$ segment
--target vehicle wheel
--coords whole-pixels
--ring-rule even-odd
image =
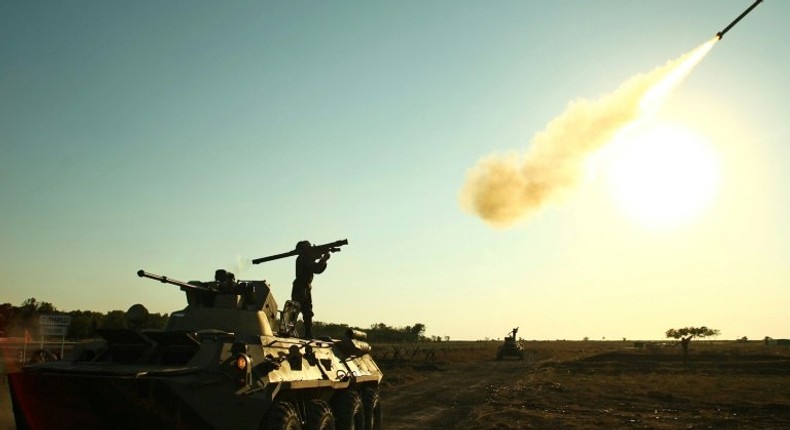
[[[295,407],[292,403],[285,401],[279,401],[274,406],[265,420],[260,430],[302,430],[301,422],[297,411]]]
[[[382,413],[378,388],[366,388],[362,390],[361,395],[365,413],[365,430],[382,430]]]
[[[336,430],[365,430],[365,412],[361,397],[358,392],[352,389],[346,389],[336,394],[333,400],[332,405],[336,420]]]
[[[335,430],[335,418],[329,405],[324,400],[314,400],[307,404],[307,422],[305,426],[307,430]]]

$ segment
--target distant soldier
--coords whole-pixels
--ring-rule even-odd
[[[519,329],[518,327],[517,327],[512,330],[512,337],[515,341],[516,338],[516,335]]]
[[[305,338],[312,339],[312,321],[313,313],[312,309],[311,284],[315,274],[320,274],[327,268],[327,261],[330,257],[330,253],[315,254],[309,241],[304,240],[297,243],[296,248],[298,254],[295,267],[296,276],[293,283],[291,299],[299,303],[305,326]]]
[[[682,347],[683,351],[684,357],[688,357],[688,352],[689,344],[692,338],[691,334],[687,337],[681,337],[680,343]]]

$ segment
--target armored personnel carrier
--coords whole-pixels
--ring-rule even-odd
[[[504,343],[497,348],[497,354],[496,359],[501,360],[506,357],[515,357],[520,360],[524,360],[524,350],[517,340],[516,335],[518,331],[518,328],[514,328],[509,334],[509,336],[505,336]]]
[[[214,282],[179,281],[140,270],[137,275],[178,286],[185,292],[188,304],[185,309],[171,313],[165,330],[97,330],[101,340],[79,346],[63,360],[25,365],[21,373],[9,375],[13,407],[18,430],[61,429],[268,429],[277,430],[322,429],[381,429],[381,407],[378,388],[383,375],[372,358],[364,333],[349,329],[344,339],[304,339],[297,337],[294,328],[296,303],[288,301],[280,313],[267,281],[236,281],[230,272],[216,270]],[[142,318],[148,312],[140,305],[135,305],[127,312],[130,322]]]

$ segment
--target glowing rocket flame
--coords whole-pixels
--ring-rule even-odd
[[[661,106],[666,98],[690,73],[693,69],[705,56],[713,47],[719,39],[717,36],[697,48],[679,59],[679,64],[673,69],[669,71],[663,79],[649,89],[640,102],[640,110],[647,116],[651,116],[655,114]]]
[[[460,195],[460,203],[464,209],[477,215],[490,225],[497,227],[506,227],[532,214],[543,206],[580,182],[586,161],[594,153],[609,143],[624,128],[655,113],[666,98],[683,80],[710,50],[718,39],[714,38],[692,51],[645,74],[637,75],[627,80],[613,92],[596,100],[579,99],[571,102],[564,111],[534,136],[528,149],[524,154],[492,154],[483,158],[469,171]]]

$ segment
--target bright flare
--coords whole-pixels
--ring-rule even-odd
[[[720,169],[717,155],[710,144],[701,136],[678,126],[663,125],[643,130],[637,129],[622,136],[613,146],[608,157],[610,161],[607,179],[617,206],[633,221],[644,226],[661,229],[675,227],[695,220],[709,208],[714,200],[720,179]]]

